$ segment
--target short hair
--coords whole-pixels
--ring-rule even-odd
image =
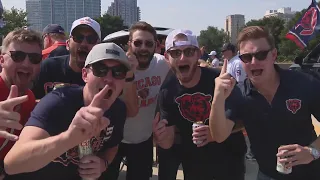
[[[154,38],[155,41],[157,41],[157,34],[155,29],[149,24],[143,21],[140,21],[136,23],[131,26],[129,30],[129,41],[132,40],[132,36],[134,32],[138,30],[145,31],[146,31],[152,34]]]
[[[2,43],[2,52],[3,54],[12,42],[24,43],[34,43],[38,44],[41,49],[43,48],[43,43],[42,39],[41,34],[35,31],[30,29],[18,28],[8,33],[4,39]]]
[[[54,40],[66,40],[67,39],[65,34],[59,33],[48,33],[48,37],[49,36]]]
[[[237,43],[238,49],[240,49],[240,44],[245,41],[252,39],[256,39],[265,38],[272,49],[275,48],[275,43],[274,38],[269,32],[267,28],[260,26],[249,26],[245,28],[238,34]]]

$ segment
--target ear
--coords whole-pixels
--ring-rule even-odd
[[[70,49],[70,38],[66,40],[66,48],[69,52]]]
[[[2,64],[3,65],[5,60],[4,59],[4,55],[0,55],[0,64],[3,68]]]
[[[166,51],[164,54],[165,59],[168,64],[170,64],[169,57],[169,55]]]
[[[276,62],[276,61],[278,54],[277,50],[275,47],[271,52],[273,61]]]
[[[82,78],[85,83],[87,83],[88,79],[88,75],[89,71],[88,73],[89,69],[85,68],[82,68]]]

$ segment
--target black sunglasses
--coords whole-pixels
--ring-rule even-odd
[[[89,44],[96,44],[98,39],[98,36],[94,34],[93,34],[86,36],[82,34],[74,34],[73,33],[72,38],[76,43],[81,43],[85,40],[83,39],[86,39],[86,42]]]
[[[141,47],[143,43],[144,44],[146,44],[144,45],[148,48],[152,48],[154,45],[155,44],[154,41],[146,40],[145,41],[141,40],[132,40],[133,43],[135,47]]]
[[[9,50],[10,54],[8,54],[14,62],[18,63],[23,62],[26,58],[27,55],[29,57],[29,61],[33,64],[39,64],[42,60],[42,54],[34,53],[28,53],[21,51],[10,51]]]
[[[168,52],[172,58],[179,58],[182,54],[183,52],[184,56],[189,57],[195,56],[194,55],[196,51],[196,49],[194,48],[187,48],[183,50],[177,49],[173,50],[169,50]]]
[[[109,70],[111,70],[113,78],[121,80],[126,78],[126,73],[127,75],[128,70],[124,65],[120,65],[109,67],[104,64],[105,63],[100,62],[96,62],[91,65],[91,68],[94,76],[99,77],[104,77],[108,74]]]
[[[239,54],[239,58],[245,63],[247,63],[251,62],[253,57],[259,61],[261,61],[265,60],[268,55],[268,53],[273,49],[271,49],[267,50],[259,51],[255,53],[247,53],[240,55]]]

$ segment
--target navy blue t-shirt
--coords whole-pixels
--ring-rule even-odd
[[[46,95],[37,105],[32,113],[30,118],[26,124],[26,126],[35,126],[45,130],[52,136],[57,135],[67,130],[73,119],[77,111],[82,107],[84,107],[83,94],[83,88],[81,87],[69,86],[60,88]],[[79,161],[78,152],[78,147],[76,146],[60,156],[43,168],[35,172],[22,174],[6,178],[9,179],[21,179],[44,180],[80,180],[78,173],[78,165]],[[103,130],[98,138],[93,137],[91,140],[91,145],[93,149],[94,153],[104,152],[107,149],[117,146],[123,138],[123,130],[126,117],[126,106],[119,98],[115,101],[108,111],[106,111],[104,116],[110,119],[110,124],[107,129]],[[29,165],[33,165],[31,161]]]
[[[277,160],[276,156],[278,149],[281,145],[296,144],[303,146],[309,146],[312,142],[316,140],[317,136],[312,123],[311,115],[315,115],[316,119],[320,120],[320,82],[310,75],[295,71],[285,70],[281,69],[275,65],[280,77],[280,84],[270,104],[263,95],[259,93],[249,79],[244,80],[244,84],[238,85],[242,92],[242,105],[236,109],[238,118],[242,120],[246,129],[249,138],[251,143],[251,148],[259,165],[259,169],[265,174],[277,180],[316,180],[320,179],[320,159],[312,162],[306,165],[301,165],[293,167],[292,173],[288,175],[284,175],[277,172],[276,167]]]
[[[66,55],[64,56],[60,56],[46,59],[41,62],[40,71],[39,75],[34,84],[32,88],[32,90],[34,94],[37,99],[41,99],[43,97],[48,93],[52,91],[55,85],[60,83],[76,85],[83,85],[85,84],[82,78],[82,73],[80,72],[74,72],[69,65],[70,57],[70,55]]]
[[[179,130],[181,138],[182,152],[180,152],[184,158],[183,161],[187,166],[193,166],[191,171],[202,170],[194,173],[199,173],[199,179],[201,179],[201,174],[207,177],[209,177],[203,174],[211,174],[211,177],[226,177],[226,174],[230,179],[232,175],[244,173],[244,156],[246,151],[246,147],[243,134],[240,132],[232,134],[225,142],[221,143],[212,142],[202,147],[197,147],[192,140],[192,124],[197,121],[202,121],[206,124],[208,124],[212,100],[213,100],[215,79],[220,74],[219,70],[211,68],[201,68],[201,78],[197,85],[191,88],[186,88],[180,84],[176,77],[177,76],[171,76],[162,87],[158,97],[161,119],[167,119],[169,126],[175,125],[178,130]],[[226,103],[226,113],[229,118],[234,119],[231,109],[237,108],[238,97],[242,97],[238,88],[228,99]]]

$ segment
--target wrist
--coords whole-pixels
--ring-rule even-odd
[[[320,158],[320,154],[319,150],[314,147],[314,146],[311,145],[307,147],[310,153],[310,154],[313,158],[313,160],[316,160]]]

